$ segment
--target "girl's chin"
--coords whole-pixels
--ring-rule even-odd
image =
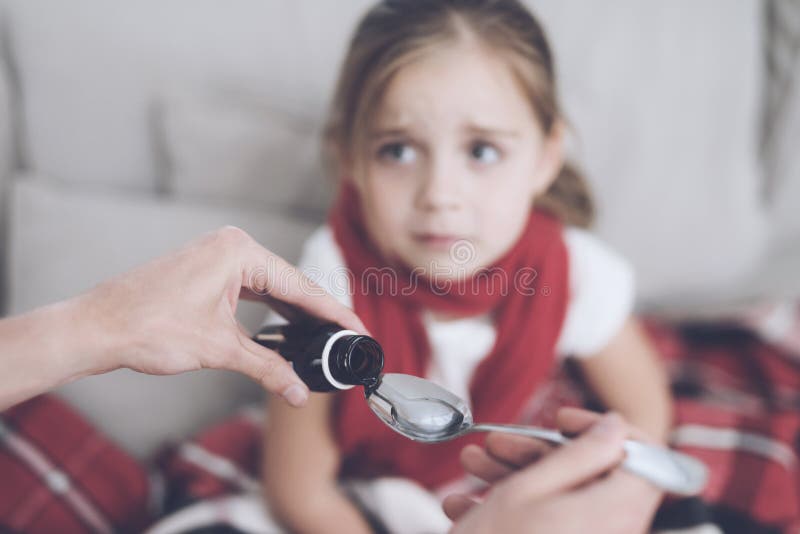
[[[414,238],[415,245],[420,249],[434,255],[445,254],[449,254],[453,248],[457,247],[460,241],[464,241],[456,237],[448,236],[443,236],[421,235]]]
[[[475,265],[453,262],[449,256],[441,257],[430,256],[426,258],[416,258],[416,261],[405,264],[411,265],[411,269],[416,275],[424,278],[433,279],[441,281],[451,280],[456,281],[471,277],[478,271],[480,267]]]

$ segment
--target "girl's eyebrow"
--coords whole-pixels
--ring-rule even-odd
[[[515,130],[489,126],[484,126],[472,123],[463,126],[463,130],[471,135],[496,137],[517,138],[521,136],[520,132]],[[412,129],[401,125],[388,125],[385,127],[378,127],[370,130],[369,136],[374,139],[378,139],[388,137],[404,137],[413,136]]]
[[[409,135],[409,130],[405,128],[401,127],[393,127],[380,128],[376,128],[369,131],[369,137],[374,139],[378,138],[393,137],[400,137]]]
[[[517,138],[521,136],[519,131],[487,126],[483,126],[475,124],[470,124],[465,127],[465,130],[472,134],[487,136]]]

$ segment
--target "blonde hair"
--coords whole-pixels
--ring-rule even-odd
[[[558,102],[552,54],[542,27],[529,11],[517,0],[384,0],[369,10],[357,27],[341,70],[325,132],[325,142],[331,162],[338,168],[345,164],[356,170],[362,159],[370,126],[369,121],[392,77],[404,66],[412,62],[434,46],[456,40],[466,31],[493,49],[508,53],[513,70],[526,94],[545,134],[549,136],[563,119]],[[565,223],[583,227],[589,226],[594,218],[594,204],[585,179],[572,165],[565,164],[549,189],[535,200],[535,205],[553,214]]]

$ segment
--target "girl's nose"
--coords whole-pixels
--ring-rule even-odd
[[[459,188],[454,173],[454,169],[448,169],[447,165],[432,163],[426,174],[422,178],[417,197],[417,207],[423,211],[455,210],[459,208],[461,203],[459,196]]]

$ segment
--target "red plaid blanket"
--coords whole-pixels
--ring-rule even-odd
[[[653,530],[688,531],[703,525],[714,525],[724,533],[800,532],[800,469],[797,462],[800,445],[800,364],[746,331],[732,328],[688,326],[674,328],[651,324],[647,330],[667,361],[676,398],[676,423],[673,435],[674,447],[704,460],[711,469],[710,484],[699,498],[668,500],[656,516]],[[250,489],[257,479],[260,432],[255,418],[239,415],[164,456],[161,462],[168,479],[174,482],[171,487],[172,502],[181,504]],[[571,373],[562,373],[549,387],[549,397],[559,403],[574,402],[577,397],[591,407],[592,400],[580,395],[582,388]],[[553,403],[548,401],[541,407],[548,412]]]
[[[673,391],[676,398],[676,423],[672,436],[673,446],[702,460],[710,467],[710,482],[700,498],[667,503],[656,518],[656,525],[672,529],[707,523],[718,525],[725,533],[785,532],[800,533],[800,467],[797,462],[800,449],[800,365],[798,361],[746,331],[732,328],[690,326],[675,330],[651,327],[652,337],[666,358],[671,372]]]
[[[0,532],[41,533],[85,533],[140,532],[151,520],[148,474],[135,460],[100,433],[64,403],[52,396],[40,396],[0,414]]]
[[[675,328],[652,325],[648,330],[668,362],[677,404],[673,446],[706,462],[711,472],[710,484],[699,498],[667,501],[655,518],[653,530],[678,531],[713,525],[724,533],[800,533],[800,362],[745,331],[731,328],[687,326]],[[88,451],[99,443],[85,424],[65,433],[59,416],[25,418],[26,404],[0,416],[5,433],[0,432],[0,530],[30,531],[20,521],[30,526],[37,513],[63,519],[60,528],[48,531],[73,532],[137,529],[142,519],[146,514],[143,503],[144,479],[129,459],[102,443],[101,453]],[[168,482],[168,510],[176,510],[189,504],[227,495],[257,490],[261,444],[260,413],[242,412],[187,442],[167,449],[157,462]],[[540,416],[556,404],[578,400],[592,406],[591,399],[580,396],[581,386],[570,373],[561,374],[546,389],[549,393]],[[96,471],[73,471],[84,447],[86,455],[104,460]],[[51,472],[72,472],[78,481],[68,492]],[[20,448],[19,439],[34,444],[35,456],[28,455],[28,445]],[[9,480],[24,480],[26,485],[9,485]],[[36,424],[48,427],[49,431],[36,430]],[[206,531],[225,528],[217,523]],[[124,487],[134,492],[126,498]],[[21,508],[14,503],[33,503]]]

